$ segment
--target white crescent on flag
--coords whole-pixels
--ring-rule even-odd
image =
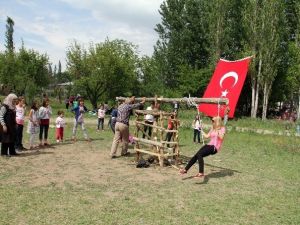
[[[232,72],[229,72],[223,75],[220,80],[220,87],[224,88],[223,87],[223,81],[228,78],[231,77],[233,77],[235,81],[232,87],[234,87],[238,81],[238,74],[236,72],[230,71]]]

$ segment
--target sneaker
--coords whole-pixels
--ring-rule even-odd
[[[61,141],[57,140],[55,141],[58,143]]]

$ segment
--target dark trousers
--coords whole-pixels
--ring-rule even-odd
[[[166,134],[166,139],[164,140],[170,142],[173,135],[173,132],[169,132]],[[170,147],[169,143],[168,145],[167,143],[167,147]]]
[[[200,133],[201,131],[197,129],[194,129],[194,134],[193,141],[196,142],[196,136],[197,138],[198,143],[200,143]]]
[[[116,118],[112,118],[111,121],[110,125],[113,132],[114,134],[115,132]]]
[[[23,135],[23,127],[25,126],[18,124],[17,123],[16,130],[16,139],[15,148],[20,149],[24,148],[23,147],[22,143]]]
[[[15,147],[15,143],[2,143],[1,148],[1,155],[16,155]]]
[[[143,138],[145,138],[147,130],[148,130],[148,134],[151,140],[152,131],[152,127],[144,126],[144,129]],[[145,121],[146,125],[147,124],[153,125],[153,122]]]
[[[100,126],[102,131],[104,127],[104,118],[98,118],[98,131],[100,128]]]
[[[43,138],[43,133],[44,135],[44,139],[47,140],[48,136],[49,124],[47,125],[42,125],[41,123],[40,128],[39,139],[42,140]]]
[[[198,160],[199,166],[199,173],[203,173],[204,171],[204,162],[203,158],[207,156],[216,154],[217,152],[217,151],[213,145],[204,145],[191,159],[188,163],[184,170],[188,171],[193,164]]]

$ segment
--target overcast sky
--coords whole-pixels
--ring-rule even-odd
[[[48,53],[50,60],[53,64],[57,64],[60,59],[64,68],[65,63],[65,53],[68,46],[75,40],[82,44],[103,42],[107,37],[111,40],[118,38],[129,41],[139,46],[140,55],[152,55],[153,51],[153,47],[159,37],[154,30],[156,24],[161,22],[161,18],[158,12],[160,5],[164,0],[0,0],[0,50],[4,50],[6,23],[7,16],[11,17],[15,23],[14,40],[16,49],[20,47],[22,38],[26,48],[31,48],[43,53]]]

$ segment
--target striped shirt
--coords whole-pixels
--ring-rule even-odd
[[[129,121],[130,113],[132,109],[137,108],[142,105],[141,103],[133,104],[129,104],[125,103],[123,104],[118,107],[117,122],[123,123],[124,124],[129,125]]]

